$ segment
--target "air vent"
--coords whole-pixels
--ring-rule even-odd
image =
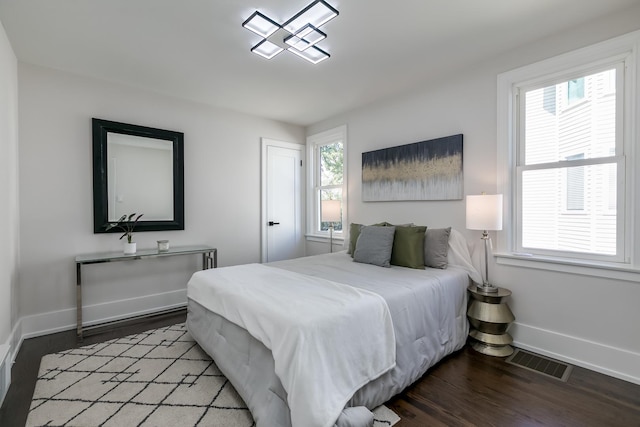
[[[519,366],[532,371],[566,382],[572,370],[572,366],[546,357],[542,356],[520,349],[516,349],[514,353],[505,360],[508,363]]]

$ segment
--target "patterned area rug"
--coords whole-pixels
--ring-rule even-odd
[[[195,342],[187,332],[185,324],[178,324],[130,336],[49,355],[42,358],[39,374],[26,426],[199,426],[250,427],[255,425],[246,405],[209,357]],[[391,426],[401,419],[392,411],[382,405],[375,410],[375,427]]]

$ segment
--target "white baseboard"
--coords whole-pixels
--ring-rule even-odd
[[[640,385],[640,354],[626,350],[539,328],[516,322],[511,325],[509,332],[514,338],[514,346],[594,371]]]
[[[83,325],[88,326],[111,321],[125,319],[130,317],[144,315],[159,311],[172,309],[186,306],[187,302],[186,289],[163,293],[85,306],[83,308]],[[21,324],[21,338],[24,339],[59,332],[76,328],[76,308],[57,311],[22,317],[20,320]]]
[[[8,339],[6,344],[0,344],[0,407],[3,402],[9,387],[11,380],[11,366],[9,354],[10,346],[8,343],[9,341]]]
[[[21,323],[19,319],[14,326],[5,343],[0,345],[0,404],[1,406],[11,383],[11,370],[17,356],[18,350],[22,342],[21,333]]]

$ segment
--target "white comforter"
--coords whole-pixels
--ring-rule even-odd
[[[204,270],[194,274],[188,285],[188,297],[246,330],[273,352],[275,371],[287,392],[293,427],[328,427],[333,425],[347,402],[359,388],[395,367],[396,344],[391,317],[385,300],[375,293],[319,278],[258,264]]]

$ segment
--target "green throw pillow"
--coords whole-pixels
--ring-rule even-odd
[[[393,246],[390,264],[417,269],[424,269],[424,263],[425,259],[424,250],[425,233],[428,228],[425,226],[396,226]]]
[[[360,231],[362,224],[351,223],[350,225],[349,234],[349,243],[348,252],[351,256],[353,258],[358,237],[359,237]]]

